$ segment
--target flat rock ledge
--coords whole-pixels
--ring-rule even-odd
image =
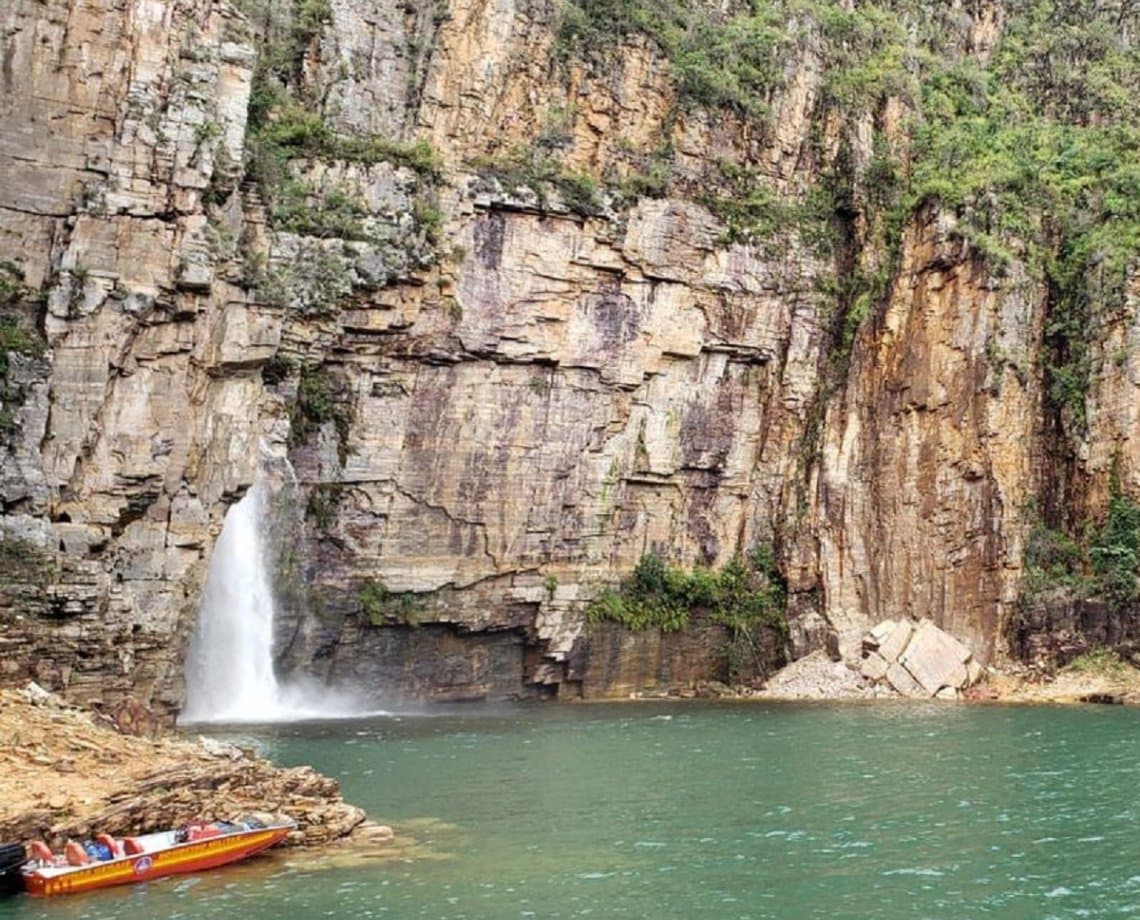
[[[251,813],[264,817],[289,816],[299,827],[284,841],[287,846],[323,846],[355,833],[367,837],[377,826],[367,824],[364,811],[343,801],[337,782],[305,766],[281,770],[253,753],[203,738],[196,743],[178,738],[143,738],[124,735],[99,715],[78,709],[33,684],[21,689],[0,689],[0,840],[19,841],[39,838],[58,848],[68,838],[84,838],[100,832],[123,836],[174,827],[196,820],[234,819]]]

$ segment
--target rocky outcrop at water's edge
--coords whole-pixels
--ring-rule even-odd
[[[102,831],[120,837],[181,826],[199,820],[235,820],[246,814],[285,815],[297,822],[298,828],[285,840],[286,845],[317,846],[344,840],[355,833],[363,840],[373,828],[362,811],[342,800],[337,782],[306,767],[279,769],[252,753],[205,739],[195,742],[172,738],[155,739],[123,735],[95,714],[77,709],[32,684],[22,690],[0,690],[0,840],[43,839],[57,849],[69,838],[84,839]]]

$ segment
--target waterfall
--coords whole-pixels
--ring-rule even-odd
[[[261,723],[308,719],[335,719],[388,714],[387,710],[363,707],[360,700],[309,680],[282,685],[277,680],[273,665],[274,603],[263,536],[266,531],[266,488],[256,482],[239,502],[229,508],[211,558],[195,630],[189,646],[186,671],[187,689],[185,704],[178,720],[182,723]]]
[[[255,722],[276,720],[282,716],[283,701],[272,663],[274,604],[262,543],[264,498],[263,487],[256,483],[227,513],[211,559],[195,631],[190,644],[187,665],[187,695],[180,721]]]

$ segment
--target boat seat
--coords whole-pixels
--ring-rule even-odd
[[[111,854],[111,858],[117,858],[124,855],[123,841],[114,839],[110,834],[104,833],[100,833],[95,836],[95,841],[100,844],[108,848]]]
[[[128,837],[123,839],[122,844],[123,850],[125,855],[139,855],[146,851],[140,842],[135,837]]]
[[[91,860],[80,843],[73,840],[68,840],[65,846],[64,853],[67,863],[73,866],[80,866],[87,865]]]
[[[221,836],[222,832],[218,827],[212,824],[204,825],[191,825],[187,831],[187,839],[190,841],[196,841]]]

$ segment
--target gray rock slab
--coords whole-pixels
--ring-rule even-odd
[[[896,691],[905,696],[915,698],[929,697],[931,694],[925,690],[903,666],[895,662],[889,665],[886,674],[886,680]]]
[[[911,639],[914,629],[909,621],[903,620],[896,623],[894,627],[879,646],[879,654],[890,663],[897,660],[906,648]]]
[[[899,661],[931,696],[944,686],[959,688],[967,684],[968,673],[964,663],[972,657],[969,649],[955,638],[937,627],[932,621],[924,620],[919,623],[905,651],[899,656]]]

